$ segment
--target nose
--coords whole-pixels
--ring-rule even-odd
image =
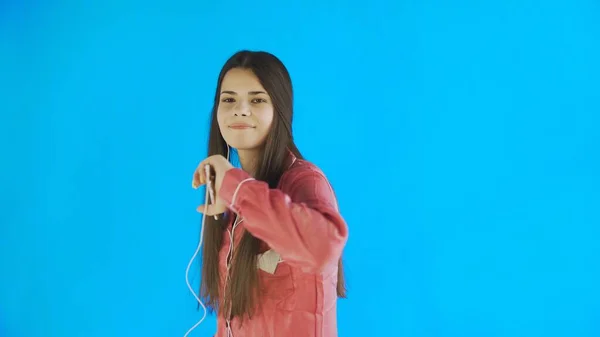
[[[242,116],[246,117],[251,115],[250,105],[246,102],[242,100],[236,104],[236,105],[233,110],[234,116]]]

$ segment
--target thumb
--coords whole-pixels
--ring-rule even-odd
[[[224,212],[222,211],[220,211],[218,205],[208,205],[208,206],[205,204],[198,206],[196,209],[198,212],[209,216],[217,215]]]
[[[202,204],[196,208],[197,211],[201,213],[205,213],[206,212],[208,216],[210,212],[211,205]]]

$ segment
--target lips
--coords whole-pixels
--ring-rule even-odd
[[[229,125],[229,128],[234,129],[248,129],[253,128],[255,127],[249,124],[243,123],[234,123]]]

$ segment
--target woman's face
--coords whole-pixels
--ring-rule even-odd
[[[220,100],[217,112],[217,118],[221,134],[227,143],[238,150],[254,150],[260,148],[263,144],[271,127],[274,116],[274,109],[270,98],[268,94],[252,71],[244,69],[234,68],[227,72],[222,81],[221,85]]]

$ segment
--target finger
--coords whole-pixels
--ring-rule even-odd
[[[194,173],[192,182],[192,186],[195,190],[196,189],[200,186],[205,184],[203,177],[200,170],[197,169]]]
[[[208,165],[212,168],[210,169],[214,169],[214,162],[217,157],[219,157],[219,155],[214,155],[210,156],[201,161],[198,167],[200,172],[203,174],[204,174],[205,166]]]
[[[193,175],[192,182],[192,187],[195,189],[199,186],[200,182],[198,172],[199,171],[195,170]]]
[[[213,160],[216,155],[214,155],[206,158],[200,162],[194,174],[194,180],[192,185],[196,188],[199,186],[206,184],[207,180],[205,176],[205,166],[208,165],[213,166],[212,163]],[[198,183],[194,183],[195,180]]]
[[[194,173],[193,180],[192,184],[193,188],[197,188],[202,185],[206,184],[207,180],[205,176],[205,166],[210,164],[210,161],[211,157],[208,157],[199,163]]]
[[[213,205],[208,205],[208,208],[206,208],[206,205],[199,205],[196,210],[200,213],[204,214],[208,216],[213,216],[219,214],[224,212],[219,211],[218,208]]]

